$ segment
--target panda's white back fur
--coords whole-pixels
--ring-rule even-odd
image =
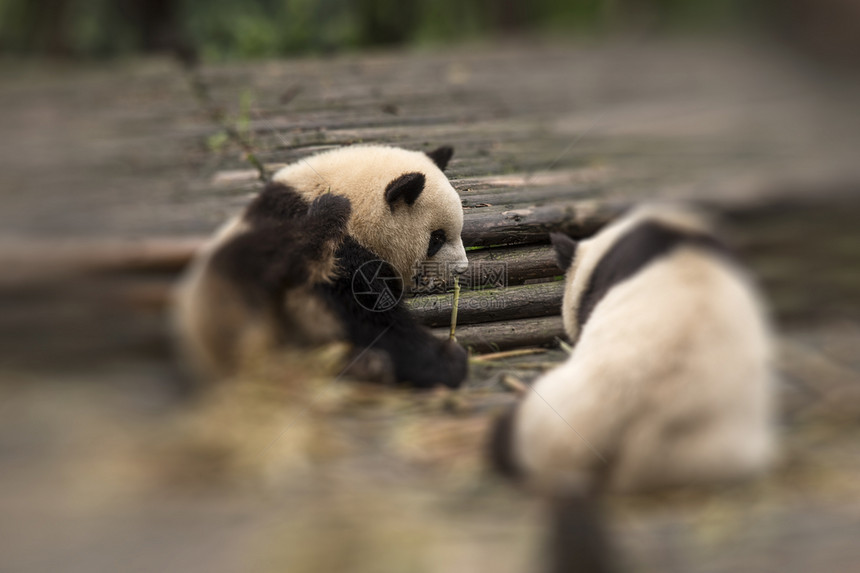
[[[555,491],[589,491],[599,479],[602,486],[618,491],[633,491],[665,486],[738,479],[760,472],[772,458],[772,385],[770,333],[757,295],[742,272],[728,260],[699,246],[682,244],[610,289],[591,313],[580,333],[576,322],[577,306],[591,274],[603,255],[622,236],[647,218],[690,232],[701,230],[703,224],[686,211],[663,207],[639,210],[579,245],[574,264],[568,272],[563,312],[566,330],[576,346],[566,363],[539,379],[516,411],[511,445],[516,462],[535,485]]]

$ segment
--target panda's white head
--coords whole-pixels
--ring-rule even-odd
[[[565,330],[571,342],[576,342],[582,327],[596,304],[609,288],[630,277],[645,264],[667,253],[679,244],[706,246],[721,249],[721,244],[712,237],[713,229],[712,221],[702,213],[685,205],[655,202],[643,205],[631,210],[590,238],[578,241],[559,233],[552,233],[550,237],[555,251],[558,266],[566,272],[562,313]]]
[[[406,284],[410,284],[417,271],[445,282],[453,274],[465,272],[468,263],[461,237],[463,225],[463,210],[459,196],[443,172],[453,153],[451,147],[441,147],[428,153],[375,145],[356,145],[321,153],[285,167],[274,176],[274,180],[291,186],[309,200],[329,191],[350,198],[352,210],[348,231],[360,244],[391,264],[400,274]]]

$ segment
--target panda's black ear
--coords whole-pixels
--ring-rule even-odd
[[[453,147],[449,146],[442,146],[426,153],[439,168],[440,170],[444,171],[453,155],[454,151]]]
[[[423,190],[425,185],[425,178],[424,174],[417,172],[406,173],[391,181],[387,186],[385,190],[385,197],[391,210],[394,210],[396,202],[401,199],[408,205],[412,205]]]
[[[561,270],[566,271],[569,269],[576,253],[578,242],[563,233],[550,233],[550,239],[555,251],[557,264]]]

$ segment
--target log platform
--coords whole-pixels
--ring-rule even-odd
[[[552,230],[586,238],[623,210],[645,199],[687,200],[710,209],[724,225],[727,237],[767,293],[781,338],[783,460],[764,482],[719,492],[609,500],[615,535],[635,571],[845,571],[860,560],[860,460],[855,442],[860,432],[860,161],[860,83],[759,45],[675,41],[659,44],[619,41],[606,45],[518,45],[207,66],[195,72],[219,110],[204,109],[188,73],[170,60],[133,61],[94,67],[19,66],[3,61],[0,101],[0,375],[0,530],[0,554],[12,570],[33,571],[83,558],[77,570],[110,571],[127,555],[140,555],[140,570],[248,570],[233,558],[253,544],[275,565],[286,559],[278,547],[287,543],[292,571],[336,570],[329,554],[307,531],[341,532],[326,546],[379,548],[397,532],[400,563],[385,570],[414,570],[428,546],[446,557],[444,570],[528,571],[538,530],[531,501],[490,481],[481,470],[483,439],[491,416],[514,399],[509,376],[526,383],[565,357],[560,312],[562,285],[547,238]],[[268,171],[318,151],[359,143],[385,143],[424,151],[446,143],[457,149],[448,172],[462,199],[473,289],[462,290],[457,338],[476,354],[538,345],[540,352],[475,362],[467,387],[458,397],[362,397],[354,401],[379,414],[373,419],[325,393],[308,421],[329,420],[308,458],[290,458],[292,433],[254,423],[219,409],[221,418],[192,418],[205,436],[190,453],[164,454],[190,424],[169,425],[195,408],[181,398],[166,314],[171,286],[204,239],[262,186],[248,152]],[[179,484],[223,474],[236,434],[251,439],[261,438],[212,495],[189,495]],[[408,303],[425,324],[447,335],[451,293],[414,297]],[[227,484],[245,483],[252,467],[277,487],[275,497],[262,504]],[[353,438],[348,448],[327,433],[332,426]],[[362,566],[360,551],[349,562],[353,571],[380,570]],[[331,462],[330,470],[309,470],[308,460]],[[176,465],[166,485],[152,476]],[[69,543],[41,543],[52,536]]]

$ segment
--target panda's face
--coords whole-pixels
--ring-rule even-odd
[[[290,185],[309,200],[323,193],[331,192],[348,196],[353,208],[348,231],[359,243],[390,263],[399,273],[407,286],[430,286],[449,281],[453,274],[464,272],[468,264],[461,236],[463,225],[463,212],[459,195],[442,172],[453,152],[448,146],[427,153],[383,146],[351,146],[313,156],[285,168],[274,179]]]
[[[388,207],[386,217],[380,225],[394,230],[389,235],[389,242],[376,252],[386,252],[388,260],[400,269],[403,277],[415,291],[432,291],[445,286],[453,276],[466,271],[468,263],[461,237],[464,218],[459,196],[441,170],[440,166],[432,161],[430,166],[423,164],[429,156],[423,157],[419,153],[420,161],[416,162],[414,157],[402,164],[402,168],[420,169],[399,174],[385,186],[385,201]]]
[[[461,237],[463,225],[463,214],[459,197],[452,188],[436,194],[436,200],[427,200],[428,210],[432,215],[423,231],[423,241],[419,242],[424,251],[413,269],[413,286],[420,290],[435,291],[439,286],[444,287],[453,277],[466,271],[468,267],[465,250]],[[446,178],[445,183],[450,188]]]

